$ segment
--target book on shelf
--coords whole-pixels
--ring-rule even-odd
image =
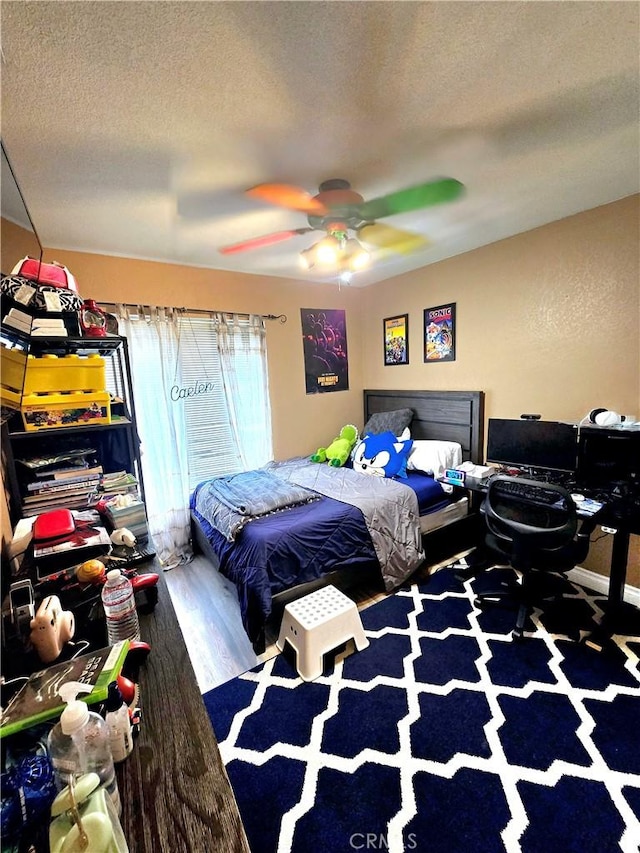
[[[61,685],[71,681],[76,681],[91,686],[92,690],[87,694],[80,694],[78,698],[90,705],[102,702],[107,698],[109,684],[120,675],[129,647],[129,641],[124,640],[115,644],[81,656],[75,659],[53,665],[32,674],[21,688],[13,697],[2,711],[0,730],[0,737],[7,736],[55,718],[59,717],[65,706],[58,692]]]
[[[94,505],[93,501],[88,500],[87,496],[81,496],[68,499],[61,499],[44,503],[26,505],[22,507],[23,512],[28,516],[33,516],[59,509],[82,510],[90,508]]]
[[[98,473],[103,474],[102,466],[98,465],[89,465],[84,458],[80,464],[59,468],[53,468],[46,470],[36,472],[36,477],[42,480],[47,479],[60,480]]]
[[[86,496],[96,491],[95,484],[90,487],[80,485],[73,488],[74,484],[72,484],[66,488],[46,491],[41,493],[30,493],[23,498],[23,504],[26,505],[54,500],[62,501],[80,496]]]
[[[32,482],[27,485],[28,492],[42,492],[56,490],[63,490],[67,488],[78,487],[82,485],[88,486],[93,488],[99,483],[101,478],[102,469],[99,465],[96,469],[87,469],[83,474],[63,479],[37,480]]]
[[[134,475],[124,471],[115,472],[105,473],[102,478],[101,484],[105,490],[111,490],[125,486],[137,485],[137,479]]]

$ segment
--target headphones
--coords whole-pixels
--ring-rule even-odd
[[[629,416],[621,415],[614,411],[603,408],[595,408],[590,411],[583,419],[581,423],[583,425],[591,423],[603,426],[610,426],[620,424],[624,422],[633,421]]]

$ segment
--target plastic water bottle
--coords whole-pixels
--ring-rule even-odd
[[[140,640],[140,634],[139,623],[132,584],[127,577],[123,575],[118,568],[107,572],[107,579],[101,594],[103,607],[106,619],[108,642],[110,646],[121,640]]]
[[[97,713],[90,711],[86,703],[76,698],[79,692],[91,692],[91,686],[78,682],[68,682],[59,689],[59,693],[66,705],[57,724],[48,733],[47,748],[53,765],[57,790],[60,791],[82,774],[91,773],[97,774],[118,815],[121,813],[121,805],[115,772],[114,763],[109,742],[109,731],[105,720]]]

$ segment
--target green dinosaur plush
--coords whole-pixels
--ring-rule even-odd
[[[320,448],[310,457],[311,461],[323,463],[327,460],[332,467],[340,467],[345,464],[353,448],[357,442],[359,437],[359,433],[356,427],[350,424],[344,426],[341,430],[339,435],[331,443],[327,448]]]

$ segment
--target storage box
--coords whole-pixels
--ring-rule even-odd
[[[105,358],[95,354],[84,356],[74,354],[63,356],[44,354],[46,355],[28,357],[24,388],[24,395],[48,393],[87,391],[106,391]]]
[[[0,350],[0,355],[1,383],[4,391],[6,389],[17,393],[18,397],[22,394],[27,362],[27,354],[24,350],[14,349],[10,349],[3,346]]]
[[[23,395],[21,409],[25,430],[32,431],[64,427],[89,426],[111,423],[110,404],[110,394],[105,391],[39,394]]]

